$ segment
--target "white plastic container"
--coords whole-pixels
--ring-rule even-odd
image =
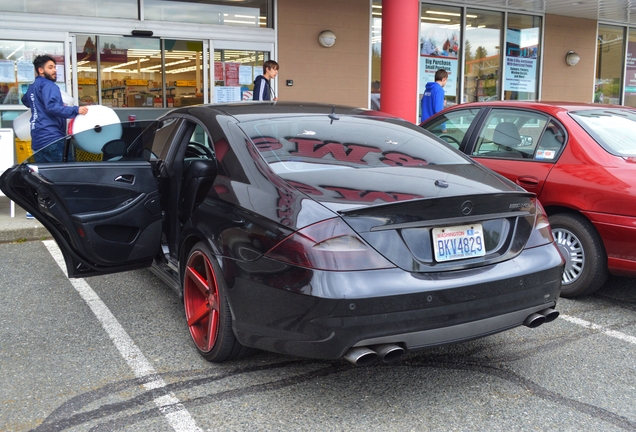
[[[80,115],[74,118],[70,127],[72,133],[75,137],[75,142],[78,148],[89,153],[100,154],[103,146],[110,141],[120,139],[123,133],[123,128],[117,114],[112,108],[100,105],[93,105],[88,107],[88,113],[85,115]]]

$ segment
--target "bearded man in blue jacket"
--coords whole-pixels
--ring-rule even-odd
[[[444,110],[444,90],[443,88],[446,84],[448,77],[448,72],[443,69],[438,69],[435,74],[435,82],[427,82],[421,101],[421,121],[424,121],[438,112]]]
[[[66,106],[63,102],[60,89],[56,84],[57,73],[55,60],[46,54],[35,57],[33,64],[37,75],[35,81],[31,84],[22,98],[22,103],[31,109],[30,131],[32,140],[31,144],[35,161],[39,163],[46,162],[61,162],[64,148],[64,143],[62,139],[66,136],[66,119],[73,118],[80,114],[88,113],[88,107]],[[58,141],[50,146],[54,141]]]

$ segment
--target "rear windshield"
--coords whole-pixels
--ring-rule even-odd
[[[398,167],[403,166],[413,167],[430,165],[467,164],[469,160],[453,148],[433,138],[421,128],[404,121],[391,119],[336,115],[326,116],[304,116],[258,120],[241,123],[240,127],[256,146],[264,158],[276,172],[295,171],[349,167],[356,168]]]
[[[570,116],[582,127],[608,152],[617,156],[636,156],[636,111],[621,109],[610,109],[598,108],[600,109],[584,110],[570,112]]]

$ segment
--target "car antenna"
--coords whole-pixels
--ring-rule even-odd
[[[335,105],[332,106],[332,111],[328,116],[331,120],[331,125],[333,122],[333,120],[338,120],[340,119],[338,115],[335,112]]]

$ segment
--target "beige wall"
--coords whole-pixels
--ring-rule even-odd
[[[278,100],[334,103],[367,108],[370,90],[369,73],[370,0],[326,0],[318,2],[314,0],[278,0],[278,60],[280,67],[278,78]],[[318,35],[325,30],[332,30],[337,38],[334,47],[324,48],[318,42]],[[286,86],[286,80],[293,80],[293,87]]]
[[[544,62],[541,99],[546,101],[553,100],[585,102],[592,102],[594,88],[597,22],[592,20],[553,15],[545,15],[545,37],[543,57]],[[575,66],[568,66],[565,61],[566,52],[573,50],[581,56],[580,62]]]

